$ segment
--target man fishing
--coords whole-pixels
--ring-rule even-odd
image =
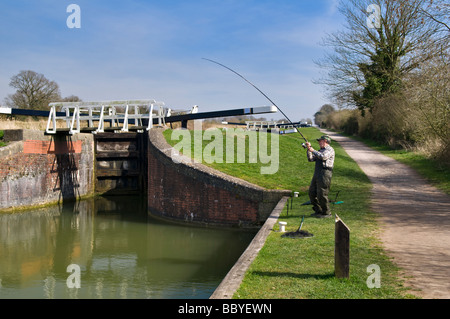
[[[314,213],[311,216],[319,218],[324,218],[331,217],[331,213],[329,205],[328,194],[330,189],[335,155],[334,149],[330,146],[331,140],[329,136],[324,135],[317,140],[320,146],[320,150],[317,151],[312,148],[309,142],[305,143],[307,148],[307,157],[309,162],[315,162],[315,171],[310,185],[309,192],[310,201],[313,206]]]
[[[306,143],[302,144],[303,147],[307,148],[307,157],[310,162],[314,161],[316,162],[315,171],[310,187],[309,192],[310,200],[313,206],[315,213],[311,215],[320,218],[325,218],[331,216],[328,200],[328,195],[330,188],[335,155],[334,149],[330,146],[331,140],[328,136],[322,136],[321,138],[317,139],[321,148],[319,151],[315,151],[311,146],[311,145],[303,135],[300,130],[296,127],[297,131],[305,141]],[[279,110],[288,121],[292,124],[292,122],[286,115],[268,96],[252,83],[243,76],[234,70],[216,61],[204,58],[203,59],[221,66],[236,74],[245,81],[252,86],[258,91]]]

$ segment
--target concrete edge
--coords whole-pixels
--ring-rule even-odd
[[[285,196],[279,202],[256,235],[250,244],[213,293],[210,297],[210,299],[231,299],[240,286],[244,277],[246,272],[258,254],[262,247],[263,247],[268,236],[271,232],[281,213],[289,197]]]
[[[0,157],[4,157],[12,155],[19,153],[23,151],[23,141],[15,141],[13,142],[9,142],[9,144],[5,146],[0,148]]]

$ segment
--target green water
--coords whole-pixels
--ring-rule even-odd
[[[140,299],[149,298],[180,299],[209,298],[224,277],[254,237],[255,232],[194,227],[163,222],[148,215],[143,200],[135,197],[116,197],[86,200],[61,206],[11,214],[0,214],[0,298],[39,299]]]

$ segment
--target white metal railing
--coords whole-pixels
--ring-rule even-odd
[[[80,133],[81,129],[80,125],[82,121],[88,121],[88,129],[95,133],[100,133],[105,131],[105,121],[110,122],[110,126],[117,129],[117,131],[128,132],[129,128],[129,121],[134,122],[134,126],[143,127],[143,120],[148,120],[147,130],[153,128],[153,119],[158,118],[158,125],[165,125],[164,117],[170,116],[170,109],[164,109],[164,102],[158,102],[154,100],[129,100],[125,101],[111,101],[89,102],[64,102],[50,103],[50,112],[45,133],[52,134],[56,134],[57,130],[57,121],[65,121],[70,134]],[[124,126],[119,126],[121,121]],[[63,115],[57,113],[64,113]]]
[[[248,130],[268,129],[272,129],[270,128],[276,129],[279,124],[277,121],[246,121],[247,129]]]

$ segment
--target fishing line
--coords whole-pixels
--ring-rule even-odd
[[[234,70],[228,67],[223,64],[213,60],[205,58],[201,58],[203,59],[216,64],[225,68],[237,75],[245,81],[252,86],[264,96],[271,104],[277,108],[288,121],[292,124],[294,124],[293,123],[282,110],[279,106],[278,106],[262,91],[252,83],[243,76]],[[297,131],[306,142],[308,142],[307,140],[300,131],[296,125],[293,126],[295,126]]]

